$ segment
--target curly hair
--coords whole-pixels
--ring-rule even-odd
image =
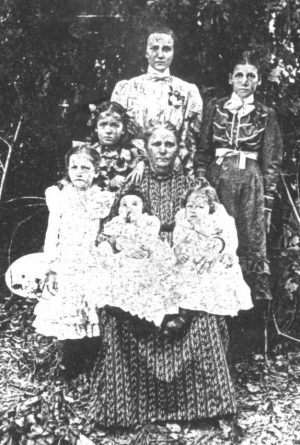
[[[208,203],[209,207],[209,213],[211,214],[215,212],[216,210],[216,206],[219,202],[219,201],[216,190],[211,186],[207,185],[203,187],[190,189],[185,196],[183,204],[184,208],[186,206],[189,199],[192,195],[199,197],[205,197]]]
[[[137,123],[128,115],[124,107],[118,103],[113,101],[106,101],[97,106],[92,112],[92,115],[89,124],[93,130],[92,141],[90,142],[94,143],[99,141],[96,134],[97,129],[97,125],[103,114],[109,115],[118,114],[123,125],[123,132],[118,142],[118,146],[128,147],[134,138],[141,138],[141,130]]]

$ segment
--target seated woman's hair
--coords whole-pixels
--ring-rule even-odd
[[[186,206],[190,196],[195,195],[201,197],[205,197],[207,200],[209,207],[209,213],[211,214],[215,212],[216,210],[217,205],[219,201],[216,190],[211,186],[206,184],[202,187],[196,187],[189,190],[185,196],[183,203],[184,208]]]
[[[148,127],[145,129],[143,137],[145,144],[146,148],[147,147],[149,140],[152,135],[154,131],[160,128],[167,130],[173,133],[176,139],[177,144],[179,144],[179,136],[178,132],[176,128],[171,122],[167,121],[163,123],[155,121],[150,121]]]
[[[88,125],[92,127],[94,131],[95,130],[92,136],[92,143],[96,142],[97,140],[95,133],[97,126],[97,124],[103,113],[109,115],[118,114],[123,125],[123,132],[120,139],[118,145],[126,147],[130,143],[132,139],[141,137],[141,130],[138,125],[127,113],[124,107],[120,104],[116,102],[112,101],[105,101],[99,105],[92,111],[92,115],[89,121]]]

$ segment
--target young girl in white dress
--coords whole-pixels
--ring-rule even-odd
[[[91,284],[94,280],[98,280],[101,275],[100,263],[103,270],[106,262],[98,258],[105,258],[105,245],[101,249],[96,246],[96,240],[101,222],[109,213],[114,200],[114,194],[108,191],[102,191],[95,183],[99,173],[100,157],[96,150],[87,145],[71,149],[66,156],[67,172],[67,182],[63,187],[55,186],[49,187],[46,191],[46,200],[49,210],[49,217],[44,250],[49,266],[47,278],[42,295],[35,309],[36,318],[33,324],[37,332],[46,336],[55,337],[59,340],[72,339],[79,339],[87,336],[91,337],[99,335],[98,323],[95,308],[94,297],[91,292]]]

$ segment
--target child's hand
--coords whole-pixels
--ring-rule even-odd
[[[136,184],[140,182],[141,182],[143,175],[145,167],[144,161],[139,161],[133,171],[128,175],[127,179],[131,181],[132,183]]]
[[[46,288],[51,295],[55,295],[56,294],[58,290],[57,281],[57,275],[55,271],[49,270],[47,275],[47,279],[45,284]]]
[[[124,177],[120,175],[116,175],[115,177],[110,180],[110,188],[113,189],[119,189],[124,185],[125,181],[125,177]]]
[[[195,262],[195,267],[198,274],[202,274],[210,271],[210,270],[213,266],[216,260],[216,259],[212,257],[210,258],[206,257],[202,257],[197,259],[197,262]]]
[[[174,252],[178,263],[180,264],[184,264],[185,263],[189,260],[189,256],[187,252],[179,245],[174,248]]]

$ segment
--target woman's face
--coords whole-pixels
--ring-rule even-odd
[[[134,220],[139,216],[142,214],[143,208],[143,204],[142,200],[139,196],[133,195],[126,195],[121,199],[119,209],[119,215],[123,217],[125,219]]]
[[[210,208],[208,200],[206,196],[200,195],[193,193],[192,193],[188,199],[185,210],[186,214],[186,219],[191,223],[196,223],[201,220],[209,214]]]
[[[147,44],[146,57],[148,59],[149,65],[157,71],[164,72],[170,66],[173,59],[174,53],[174,42],[172,36],[164,33],[154,33],[149,36]]]
[[[98,175],[90,157],[82,153],[77,153],[79,154],[74,154],[70,156],[68,168],[68,173],[70,180],[75,187],[81,190],[85,190],[91,186],[94,180]]]
[[[124,127],[121,117],[118,113],[104,113],[106,112],[100,114],[97,124],[97,132],[100,143],[106,146],[112,146],[116,145],[119,141],[123,133]]]
[[[257,68],[253,65],[249,64],[239,64],[235,66],[232,74],[230,74],[229,78],[229,82],[232,86],[234,91],[241,99],[245,99],[251,95],[256,91],[257,87],[261,83]]]
[[[152,170],[157,173],[162,175],[167,174],[172,170],[174,163],[176,157],[178,153],[178,147],[176,138],[173,132],[162,127],[158,127],[158,128],[154,130],[148,141],[147,148],[147,156]]]

